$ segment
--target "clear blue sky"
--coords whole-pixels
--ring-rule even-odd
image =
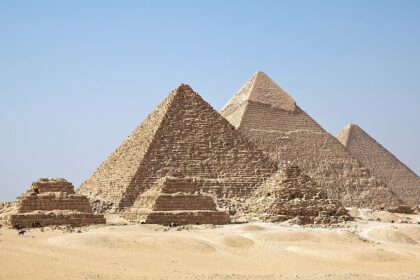
[[[90,174],[170,91],[182,82],[188,83],[218,110],[256,70],[263,70],[294,97],[298,104],[334,135],[349,122],[357,123],[419,174],[420,164],[420,1],[353,0],[349,1],[105,1],[15,1],[0,0],[0,200],[12,200],[39,177],[65,177],[77,186]]]

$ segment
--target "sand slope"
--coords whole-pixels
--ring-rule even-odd
[[[195,226],[186,230],[168,229],[153,225],[100,226],[84,228],[81,233],[49,229],[42,233],[39,229],[29,231],[25,237],[18,237],[16,231],[4,227],[0,229],[0,279],[172,279],[176,278],[195,279],[420,279],[420,225],[397,224],[361,221],[347,224],[346,228],[327,229],[257,223],[253,224],[231,225],[217,227]]]

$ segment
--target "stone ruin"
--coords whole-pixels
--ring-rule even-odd
[[[247,220],[258,220],[268,222],[281,222],[289,220],[295,223],[302,224],[332,224],[351,220],[351,218],[346,210],[339,201],[335,200],[329,199],[324,189],[316,184],[310,177],[306,175],[296,166],[287,166],[274,175],[259,188],[255,192],[252,197],[247,203],[243,212],[246,213]]]
[[[32,184],[30,189],[17,198],[15,205],[15,211],[8,214],[7,223],[12,226],[19,225],[26,228],[35,227],[41,227],[53,225],[69,225],[75,227],[79,227],[94,224],[103,224],[106,222],[103,215],[92,213],[92,208],[87,197],[75,194],[72,184],[64,179],[48,179],[42,178]]]
[[[414,205],[420,205],[420,178],[403,163],[361,128],[355,124],[351,124],[346,127],[338,134],[337,138],[345,147],[350,154],[361,162],[365,166],[371,170],[373,175],[382,180],[394,191],[405,204]],[[406,207],[407,209],[413,207]]]
[[[179,169],[186,176],[193,178],[200,192],[211,193],[216,196],[219,207],[228,208],[235,208],[239,198],[246,198],[267,179],[277,171],[277,164],[273,163],[267,156],[248,140],[196,93],[187,85],[183,84],[173,91],[134,131],[80,187],[77,192],[89,197],[92,203],[100,205],[111,205],[107,211],[120,213],[129,212],[131,207],[135,208],[144,203],[145,197],[141,195],[157,184],[160,179],[165,177],[173,170]]]
[[[196,224],[214,224],[218,225],[231,223],[228,212],[217,211],[214,199],[209,195],[205,195],[199,192],[194,178],[166,176],[158,180],[153,187],[149,189],[140,195],[129,212],[122,213],[127,220],[141,221],[147,224],[177,225]]]
[[[232,98],[220,112],[227,120],[261,149],[274,161],[281,165],[291,163],[298,166],[313,179],[327,192],[328,197],[341,201],[346,206],[376,208],[386,206],[397,206],[403,203],[393,191],[389,189],[385,183],[371,175],[370,171],[352,156],[335,137],[328,133],[305,112],[297,106],[296,101],[262,72],[257,72]]]

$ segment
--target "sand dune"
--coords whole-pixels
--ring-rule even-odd
[[[47,229],[43,233],[39,229],[31,230],[23,237],[18,237],[16,231],[4,227],[0,229],[0,279],[172,279],[176,278],[195,279],[420,279],[420,225],[397,224],[360,221],[347,224],[345,228],[317,228],[257,223],[214,227],[204,226],[194,226],[183,228],[166,228],[155,225],[112,225],[83,228],[81,233]]]
[[[368,233],[372,238],[376,240],[394,242],[404,244],[410,244],[414,245],[419,244],[409,236],[403,233],[403,231],[399,229],[393,228],[373,228]]]

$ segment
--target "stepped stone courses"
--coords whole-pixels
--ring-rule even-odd
[[[141,220],[147,223],[155,224],[170,225],[174,223],[179,225],[192,224],[225,224],[230,223],[230,219],[228,213],[216,210],[216,205],[212,197],[208,195],[204,195],[198,192],[197,184],[193,178],[180,178],[168,176],[158,180],[154,186],[139,196],[130,211],[124,213],[123,216],[130,220]]]
[[[372,207],[389,206],[396,206],[403,203],[386,185],[371,175],[369,170],[365,168],[354,158],[350,155],[337,139],[328,133],[307,114],[297,106],[293,99],[270,79],[267,75],[258,71],[237,93],[220,112],[226,119],[260,148],[274,161],[281,165],[290,162],[297,165],[301,168],[325,190],[330,198],[339,200],[346,206]]]
[[[92,214],[92,208],[87,197],[75,194],[72,184],[63,179],[40,179],[32,184],[31,188],[23,194],[17,198],[14,211],[8,215],[8,223],[13,226],[19,224],[25,227],[33,227],[55,225],[60,225],[83,226],[93,224],[101,224],[106,222],[103,215]]]
[[[354,124],[351,124],[343,129],[338,135],[337,138],[346,148],[348,152],[365,166],[370,169],[373,175],[382,180],[402,199],[404,203],[412,205],[420,205],[420,178],[403,163],[399,160],[379,143],[358,126]]]
[[[230,206],[240,203],[237,199],[247,197],[265,180],[277,171],[277,165],[260,151],[207,103],[187,85],[181,85],[168,96],[122,144],[78,189],[78,193],[86,195],[94,202],[100,204],[109,204],[112,211],[122,211],[127,210],[135,204],[137,198],[144,192],[149,189],[161,178],[165,177],[171,170],[180,168],[183,173],[190,177],[194,177],[199,190],[203,192],[210,192],[217,196],[218,204],[223,207]]]
[[[347,221],[351,219],[346,210],[339,201],[329,199],[325,191],[320,187],[308,176],[303,174],[301,170],[296,166],[289,166],[274,175],[261,186],[256,191],[246,205],[244,212],[252,218],[268,222],[280,222],[293,219],[293,221],[302,224],[329,224]]]

